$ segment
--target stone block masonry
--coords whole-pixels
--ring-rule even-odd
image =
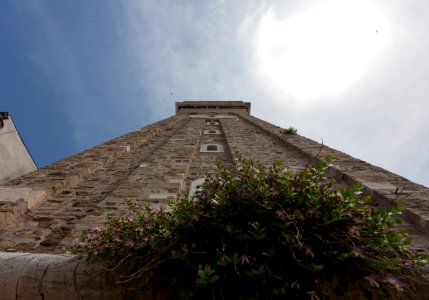
[[[299,135],[284,134],[282,129],[267,122],[248,115],[241,115],[242,119],[255,126],[260,129],[263,133],[287,147],[294,149],[310,160],[315,158],[319,160],[329,155],[334,156],[334,161],[328,170],[331,176],[335,177],[337,181],[350,185],[359,182],[363,184],[363,192],[372,196],[373,201],[379,205],[388,205],[394,203],[401,203],[405,208],[406,219],[410,222],[426,235],[429,235],[429,189],[423,186],[410,181],[403,177],[350,156],[342,152],[333,149]]]
[[[0,260],[1,264],[0,275],[0,299],[4,300],[15,299],[41,300],[76,299],[126,299],[124,290],[118,289],[115,283],[118,280],[113,273],[107,273],[100,270],[101,265],[95,264],[88,264],[73,256],[67,255],[37,254],[21,253],[0,253]]]
[[[405,205],[407,218],[416,228],[425,233],[429,233],[429,190],[406,179],[298,135],[284,134],[282,129],[250,115],[246,109],[229,111],[224,101],[221,106],[207,106],[207,112],[198,104],[198,112],[187,110],[195,106],[186,102],[186,109],[167,119],[117,138],[12,181],[0,188],[0,250],[52,253],[63,253],[66,246],[75,242],[81,231],[103,223],[107,215],[126,213],[125,199],[130,199],[157,207],[165,204],[167,200],[187,193],[192,182],[213,171],[217,161],[231,168],[234,152],[239,151],[244,157],[252,157],[267,165],[280,159],[292,171],[301,170],[311,163],[328,155],[335,155],[335,160],[329,171],[337,180],[340,186],[362,181],[366,193],[371,194],[377,203],[383,205],[393,202],[399,202]],[[241,106],[234,101],[235,107]]]

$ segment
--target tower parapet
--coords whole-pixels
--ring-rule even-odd
[[[183,101],[181,102],[176,102],[176,114],[188,113],[208,113],[206,114],[215,113],[222,113],[227,114],[236,112],[250,114],[251,103],[242,101]]]

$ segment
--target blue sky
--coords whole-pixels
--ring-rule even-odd
[[[240,1],[126,1],[100,0],[82,1],[28,0],[24,1],[2,0],[0,4],[0,111],[9,111],[36,162],[40,167],[130,131],[174,114],[174,101],[203,99],[252,101],[252,114],[283,127],[294,126],[303,135],[399,174],[429,187],[429,84],[429,63],[426,52],[429,47],[429,9],[424,1],[377,0],[371,1],[360,0]]]

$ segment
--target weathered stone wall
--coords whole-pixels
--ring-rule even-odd
[[[119,187],[126,182],[133,170],[138,169],[147,156],[151,155],[174,133],[173,128],[180,128],[180,124],[188,121],[186,117],[180,117],[170,118],[125,135],[68,158],[57,162],[49,166],[10,182],[6,186],[1,187],[0,200],[0,213],[2,224],[0,231],[0,249],[4,250],[10,248],[26,251],[55,251],[59,243],[74,229],[76,224],[81,224],[84,217],[101,216],[98,206]],[[37,195],[37,204],[34,208],[29,205]],[[27,192],[27,197],[22,196],[23,192]],[[130,194],[124,194],[123,199]]]
[[[381,205],[387,205],[393,203],[400,203],[406,208],[405,212],[407,220],[411,222],[427,235],[429,235],[429,189],[423,186],[410,181],[405,178],[381,168],[375,166],[363,161],[299,135],[284,134],[282,129],[269,123],[252,116],[243,114],[239,116],[260,130],[267,135],[281,143],[286,147],[292,148],[299,152],[309,160],[314,159],[319,160],[329,155],[333,156],[335,159],[329,170],[332,176],[336,177],[338,182],[342,181],[350,185],[359,182],[363,184],[364,188],[364,192],[371,195],[375,202]]]
[[[279,159],[292,171],[303,169],[309,164],[328,155],[335,155],[335,160],[330,169],[331,175],[336,177],[339,185],[353,184],[358,181],[364,183],[365,189],[380,205],[395,201],[405,204],[407,219],[424,232],[428,231],[427,218],[429,190],[392,173],[300,136],[284,134],[282,129],[245,113],[232,115],[202,116],[180,114],[112,140],[15,180],[0,188],[0,250],[54,253],[63,253],[65,247],[77,239],[80,231],[103,223],[106,215],[125,213],[125,200],[130,199],[158,207],[165,204],[166,200],[188,192],[190,184],[213,170],[216,160],[231,168],[233,152],[238,151],[244,156],[253,157],[267,165]],[[224,152],[200,152],[201,145],[223,145]],[[211,126],[209,120],[215,122]]]
[[[107,272],[98,264],[90,264],[80,260],[75,256],[43,254],[17,253],[0,253],[0,299],[5,300],[25,299],[32,300],[82,299],[123,299],[128,292],[116,285],[117,279],[114,273]]]
[[[214,126],[206,125],[206,119],[189,118],[185,115],[179,115],[121,137],[74,156],[58,162],[34,173],[20,178],[2,188],[9,193],[3,193],[3,199],[8,195],[17,201],[3,201],[3,223],[0,232],[0,250],[54,253],[62,253],[67,245],[73,244],[82,230],[104,223],[106,215],[124,213],[126,208],[125,199],[132,199],[140,203],[144,202],[154,206],[165,205],[165,201],[182,193],[187,193],[190,182],[203,176],[214,167],[216,161],[230,166],[231,158],[220,123]],[[220,144],[225,146],[225,152],[209,153],[200,152],[201,144]],[[30,196],[34,197],[38,194],[37,205],[29,206]],[[219,130],[220,134],[203,134],[208,129]],[[18,196],[17,191],[27,190],[29,195]],[[8,212],[5,205],[9,204]]]

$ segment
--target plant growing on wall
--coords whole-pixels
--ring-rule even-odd
[[[282,133],[287,134],[297,134],[297,129],[291,126],[291,127],[288,128],[283,130]]]
[[[90,259],[103,259],[124,270],[124,283],[141,284],[147,289],[156,289],[159,284],[170,287],[168,293],[185,298],[202,299],[212,298],[217,299],[259,299],[286,298],[323,299],[352,290],[369,297],[399,293],[407,291],[407,285],[417,281],[427,282],[423,269],[427,262],[427,255],[413,251],[405,232],[395,229],[394,225],[400,223],[400,206],[376,209],[368,204],[369,198],[361,195],[359,186],[338,191],[333,182],[325,178],[325,170],[330,162],[329,158],[316,166],[309,167],[295,174],[285,169],[280,162],[266,167],[252,159],[241,158],[237,153],[233,172],[218,164],[216,173],[208,175],[203,190],[194,196],[193,201],[183,200],[172,201],[168,210],[154,210],[147,206],[140,209],[134,202],[129,202],[130,214],[109,217],[104,227],[95,228],[84,235],[80,246],[72,250]]]

